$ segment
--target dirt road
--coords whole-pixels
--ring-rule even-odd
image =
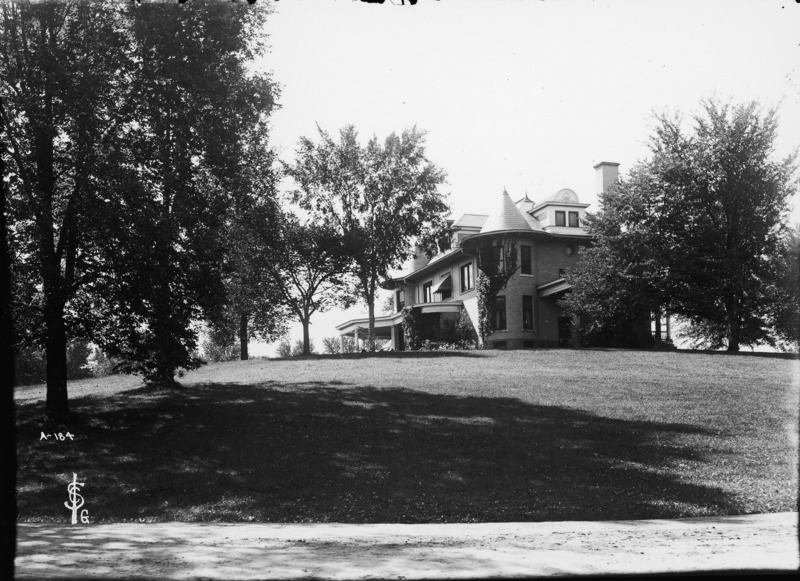
[[[17,579],[93,578],[204,579],[263,579],[470,578],[759,569],[764,570],[796,570],[798,566],[798,513],[664,520],[597,522],[501,523],[454,525],[239,524],[185,523],[83,525],[23,524],[18,525]]]

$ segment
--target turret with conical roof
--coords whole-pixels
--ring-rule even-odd
[[[534,220],[519,210],[510,197],[508,193],[504,188],[503,192],[482,228],[481,227],[480,234],[484,234],[506,232],[530,232],[536,229]]]

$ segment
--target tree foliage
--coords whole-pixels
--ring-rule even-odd
[[[0,94],[4,137],[2,153],[6,167],[11,253],[13,258],[15,317],[23,345],[39,344],[45,348],[47,364],[47,416],[61,421],[69,414],[67,394],[67,334],[85,335],[84,320],[87,288],[104,269],[98,257],[104,241],[105,203],[114,193],[112,175],[116,170],[108,154],[118,145],[124,114],[121,106],[127,96],[125,79],[130,69],[129,39],[124,32],[124,11],[116,3],[5,1],[0,8]]]
[[[242,143],[254,125],[263,124],[275,101],[270,79],[250,72],[246,64],[264,48],[259,30],[267,11],[206,0],[182,7],[174,3],[34,2],[22,0],[3,3],[0,63],[2,70],[3,125],[11,138],[2,155],[14,166],[9,180],[13,217],[11,226],[18,316],[31,332],[22,339],[43,344],[47,353],[48,415],[67,416],[66,353],[67,336],[93,338],[127,370],[142,373],[147,380],[171,384],[177,367],[192,368],[201,362],[195,355],[197,334],[190,322],[201,318],[224,297],[222,227],[243,176]]]
[[[447,205],[438,188],[445,182],[445,173],[425,158],[425,134],[415,128],[404,131],[401,135],[391,134],[381,143],[375,136],[363,147],[353,126],[347,126],[340,131],[338,141],[320,128],[320,138],[318,144],[303,136],[299,142],[295,163],[286,166],[286,172],[298,185],[295,195],[296,201],[317,220],[341,235],[351,258],[349,269],[358,281],[361,297],[367,304],[369,315],[369,333],[374,334],[375,298],[379,283],[413,254],[415,245],[431,254],[435,253],[437,240],[446,226]]]
[[[786,231],[778,261],[777,267],[779,274],[774,289],[775,295],[768,321],[775,334],[776,343],[780,344],[784,349],[797,351],[800,346],[800,224]]]
[[[774,312],[782,269],[781,253],[789,199],[796,187],[794,155],[781,160],[773,159],[778,124],[776,109],[762,110],[756,103],[722,104],[712,100],[704,102],[688,130],[678,116],[658,115],[651,141],[652,157],[635,168],[629,177],[601,196],[602,212],[588,219],[589,229],[595,236],[595,246],[582,253],[578,268],[567,277],[574,289],[562,304],[598,328],[618,320],[622,310],[659,314],[666,310],[688,320],[694,327],[694,337],[704,337],[710,345],[737,351],[741,344],[774,343]]]
[[[249,184],[244,176],[243,141],[275,104],[268,80],[247,71],[247,63],[257,49],[249,35],[263,16],[263,11],[242,11],[232,6],[211,1],[193,4],[188,11],[172,4],[149,5],[133,11],[132,29],[136,42],[137,67],[130,111],[136,122],[127,129],[125,160],[136,172],[138,187],[131,189],[139,207],[132,214],[136,237],[146,236],[149,242],[141,241],[147,260],[136,257],[122,271],[138,273],[140,285],[113,285],[117,317],[109,333],[108,350],[126,360],[129,370],[141,373],[148,381],[171,385],[177,368],[194,368],[202,362],[196,355],[197,332],[190,323],[209,316],[225,296],[223,262],[225,247],[222,235],[229,209]]]
[[[346,250],[341,235],[327,224],[303,223],[293,214],[286,212],[271,231],[261,230],[261,234],[270,241],[272,253],[261,255],[260,267],[270,277],[275,289],[275,300],[295,316],[303,326],[303,355],[311,354],[309,331],[310,319],[314,313],[323,312],[335,307],[347,308],[354,302],[353,283],[346,270],[350,260]]]

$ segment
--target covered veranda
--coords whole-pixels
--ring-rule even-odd
[[[405,350],[402,325],[405,309],[390,315],[375,316],[374,329],[376,339],[390,340],[392,350]],[[335,327],[340,334],[340,350],[344,350],[344,337],[352,337],[355,341],[356,350],[361,350],[364,346],[369,330],[369,317],[364,317],[350,320]],[[444,314],[457,318],[461,311],[463,304],[460,300],[456,301],[421,303],[413,306],[421,315]]]
[[[403,349],[402,342],[402,329],[403,311],[389,315],[375,316],[374,327],[375,339],[390,340],[392,349],[399,350]],[[340,345],[341,352],[344,352],[344,337],[354,338],[356,350],[360,351],[363,347],[369,332],[369,317],[352,319],[335,327],[339,333]]]

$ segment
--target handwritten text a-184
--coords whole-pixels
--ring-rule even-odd
[[[38,440],[47,440],[49,441],[52,436],[53,441],[64,441],[68,439],[73,442],[74,436],[70,432],[62,433],[61,432],[55,433],[49,433],[41,432],[40,439]]]

